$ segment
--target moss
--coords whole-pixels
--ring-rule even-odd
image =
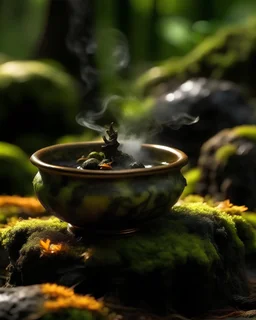
[[[256,252],[256,213],[246,211],[244,206],[236,206],[231,204],[229,200],[222,202],[217,202],[212,199],[208,197],[202,197],[198,195],[190,195],[182,199],[182,203],[186,205],[188,204],[191,209],[191,204],[194,203],[195,207],[201,207],[202,204],[207,207],[207,206],[217,210],[219,213],[221,212],[225,219],[229,216],[229,221],[232,220],[235,225],[235,231],[237,235],[242,242],[245,248],[246,255],[255,254]],[[196,211],[202,213],[202,210]]]
[[[24,196],[33,194],[32,179],[36,172],[36,168],[31,164],[27,155],[18,147],[14,145],[4,142],[0,142],[0,173],[1,179],[0,194],[7,194],[11,195],[16,194]]]
[[[193,260],[200,265],[204,265],[209,268],[211,264],[219,258],[214,246],[209,239],[203,239],[198,235],[188,233],[188,230],[181,223],[170,220],[164,227],[165,231],[164,233],[162,228],[161,231],[155,230],[155,241],[152,241],[152,235],[139,235],[127,242],[122,240],[119,244],[119,249],[122,253],[129,261],[131,270],[142,274],[145,272],[151,272],[160,268],[163,269],[173,269],[179,265],[186,264],[189,260]],[[161,245],[161,251],[159,249]],[[172,245],[170,249],[170,244]]]
[[[232,218],[236,226],[238,236],[242,241],[245,247],[246,253],[247,255],[254,254],[256,253],[256,230],[249,221],[248,221],[244,218],[247,214],[244,214],[244,217],[239,216],[233,216]]]
[[[215,157],[217,161],[222,161],[220,162],[226,163],[230,156],[236,154],[237,149],[235,145],[231,144],[227,144],[218,149],[215,154]]]
[[[191,229],[195,232],[193,225],[199,223],[201,227],[201,218],[206,227],[208,223],[222,225],[230,235],[234,244],[242,249],[243,245],[237,234],[236,225],[243,223],[247,226],[252,224],[245,222],[254,219],[254,216],[244,212],[241,217],[236,215],[232,216],[203,202],[203,198],[199,197],[193,196],[191,201],[188,196],[183,203],[173,207],[171,214],[168,218],[160,219],[153,228],[149,225],[146,231],[141,232],[128,239],[122,238],[117,242],[113,241],[101,242],[92,248],[93,255],[97,263],[121,264],[124,256],[128,259],[131,270],[138,272],[150,272],[160,267],[165,267],[172,268],[179,264],[186,263],[187,260],[192,259],[196,261],[200,264],[210,264],[219,257],[211,242],[207,243],[207,239],[211,239],[210,229],[205,229],[207,233],[194,232],[190,233]],[[10,249],[22,234],[24,237],[24,241],[19,243],[19,247],[28,252],[31,248],[40,247],[39,239],[47,238],[52,239],[56,242],[65,240],[67,224],[54,217],[46,219],[34,219],[19,221],[13,226],[6,227],[1,229],[1,241],[4,247]],[[75,254],[81,254],[86,247],[83,245],[77,247]],[[158,251],[161,245],[162,250]],[[171,242],[173,246],[169,248]],[[181,240],[180,234],[183,235]],[[72,245],[70,250],[73,251]],[[193,251],[190,247],[194,247]],[[148,258],[150,256],[150,264]],[[206,218],[210,220],[203,220]]]
[[[243,245],[236,232],[236,227],[232,217],[224,212],[210,206],[205,203],[197,202],[195,203],[185,203],[181,205],[174,206],[171,214],[168,218],[160,219],[152,229],[151,225],[146,231],[139,233],[128,239],[122,238],[117,242],[113,241],[101,242],[92,248],[95,261],[100,264],[120,264],[123,257],[129,260],[129,267],[136,272],[150,272],[161,267],[173,268],[179,264],[184,264],[187,260],[192,259],[201,264],[210,265],[215,260],[219,258],[215,248],[211,242],[210,228],[204,235],[199,232],[189,232],[191,228],[195,231],[190,225],[200,223],[202,218],[209,218],[208,222],[203,220],[206,225],[212,219],[211,225],[215,223],[220,224],[229,232],[235,245],[241,248]],[[18,222],[16,225],[1,229],[1,235],[2,243],[6,248],[10,248],[20,235],[23,234],[25,242],[19,242],[19,249],[23,246],[23,250],[28,251],[36,246],[39,247],[39,239],[46,238],[52,239],[55,232],[66,234],[66,230],[67,224],[56,218],[50,218],[46,219],[31,219]],[[81,253],[85,247],[83,245],[77,252]],[[169,247],[169,243],[172,243],[172,248]],[[55,241],[59,237],[55,236]]]
[[[256,213],[254,212],[244,212],[242,215],[243,218],[247,221],[256,229]]]
[[[15,224],[15,225],[0,229],[0,239],[2,244],[11,254],[13,250],[16,252],[16,250],[20,250],[21,248],[26,242],[29,236],[36,232],[46,230],[49,232],[53,231],[62,232],[66,233],[67,223],[60,221],[58,218],[52,217],[47,219],[32,219],[20,221]]]
[[[187,182],[187,185],[184,190],[181,196],[181,198],[183,198],[190,194],[194,194],[196,185],[200,179],[201,175],[201,172],[199,168],[193,168],[184,173],[184,176]]]
[[[207,38],[193,50],[185,56],[180,58],[172,58],[166,61],[159,66],[151,69],[139,78],[136,84],[136,88],[144,93],[148,91],[151,87],[169,80],[177,80],[182,81],[186,80],[190,77],[196,76],[200,76],[244,82],[250,87],[254,86],[255,77],[253,72],[248,74],[248,70],[253,70],[255,52],[256,36],[255,28],[256,22],[255,18],[249,20],[242,25],[234,26],[229,26],[220,30],[214,35]]]
[[[231,133],[235,134],[241,138],[245,138],[254,142],[256,142],[256,126],[252,125],[242,125],[244,126],[239,126],[232,129],[231,132]]]
[[[179,214],[181,214],[187,211],[189,211],[190,215],[200,217],[210,217],[216,224],[220,224],[224,227],[226,231],[228,231],[235,245],[239,248],[243,247],[243,243],[242,242],[238,236],[236,231],[236,227],[232,217],[224,212],[215,208],[212,207],[205,203],[189,203],[184,205],[176,206],[174,207],[174,211]]]

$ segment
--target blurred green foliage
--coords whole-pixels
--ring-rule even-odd
[[[15,145],[0,141],[0,175],[1,179],[0,190],[0,194],[16,194],[24,196],[31,195],[33,194],[32,180],[37,170],[30,162],[28,157],[25,152]]]
[[[38,42],[47,18],[47,11],[49,0],[0,0],[0,51],[16,59],[22,59],[29,58],[37,43]]]
[[[127,36],[132,62],[138,64],[153,63],[171,56],[184,55],[200,42],[208,35],[228,24],[242,23],[256,12],[256,0],[250,0],[178,0],[119,0],[103,1],[99,0],[97,8],[97,24],[100,28],[113,27],[119,29]],[[50,0],[0,0],[0,51],[16,59],[31,58],[32,53],[36,46],[45,27]],[[104,61],[104,55],[100,56],[99,61]],[[126,19],[120,19],[123,15]]]
[[[133,15],[139,14],[144,17],[144,21],[138,20],[133,22],[137,27],[139,33],[134,35],[135,38],[141,33],[147,34],[149,30],[153,30],[150,36],[152,41],[151,45],[151,49],[154,47],[155,54],[152,62],[161,60],[172,56],[183,55],[187,53],[207,36],[214,33],[219,29],[226,25],[243,23],[247,18],[255,15],[256,9],[256,2],[253,0],[228,0],[224,1],[218,0],[179,0],[129,0],[132,7],[131,16],[131,20]],[[148,60],[149,56],[137,56],[138,60]],[[150,48],[150,43],[147,48],[143,52],[148,52]],[[144,39],[137,39],[138,45]],[[131,47],[131,51],[138,50],[135,48]],[[147,15],[148,19],[145,18]]]

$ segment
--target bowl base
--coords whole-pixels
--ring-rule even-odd
[[[134,234],[134,233],[139,231],[139,228],[116,229],[109,230],[89,228],[82,228],[76,227],[70,224],[68,224],[67,231],[77,237],[84,237],[82,238],[97,236],[128,236]]]

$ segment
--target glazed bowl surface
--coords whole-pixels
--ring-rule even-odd
[[[34,190],[42,205],[55,216],[69,223],[74,227],[92,230],[124,230],[139,227],[142,223],[165,214],[177,201],[186,185],[186,181],[180,170],[187,162],[187,157],[182,151],[164,146],[158,145],[142,144],[138,160],[145,164],[147,168],[118,170],[85,170],[77,169],[76,159],[93,151],[101,151],[102,142],[81,142],[55,145],[38,150],[31,157],[31,162],[39,169],[33,181]]]

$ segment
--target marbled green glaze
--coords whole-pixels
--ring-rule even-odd
[[[183,190],[186,184],[186,180],[180,172],[180,168],[176,168],[168,171],[157,173],[153,172],[146,175],[127,175],[117,178],[114,174],[107,178],[101,177],[94,178],[81,174],[81,171],[77,169],[78,175],[50,171],[39,168],[39,171],[35,177],[33,183],[36,194],[43,205],[55,215],[61,219],[68,222],[74,226],[85,228],[96,227],[101,229],[110,228],[130,228],[135,227],[145,221],[165,214],[172,205],[177,201]],[[52,159],[56,160],[56,156],[51,153]],[[79,155],[74,151],[76,157]]]

